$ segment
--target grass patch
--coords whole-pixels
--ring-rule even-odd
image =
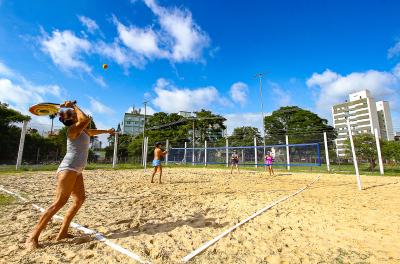
[[[15,201],[15,198],[11,196],[2,194],[0,194],[0,206],[4,206],[10,204]]]

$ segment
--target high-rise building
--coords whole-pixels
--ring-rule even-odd
[[[346,155],[346,149],[345,142],[348,138],[347,125],[347,117],[349,118],[352,134],[355,135],[365,133],[374,133],[375,128],[378,128],[378,137],[388,140],[393,140],[394,135],[393,130],[389,106],[388,102],[382,101],[376,103],[368,90],[364,90],[359,92],[350,94],[349,97],[349,101],[335,105],[332,108],[333,124],[338,133],[338,136],[336,140],[337,154],[340,158]]]
[[[177,114],[183,117],[188,118],[192,117],[192,112],[186,111],[179,111]]]
[[[128,134],[134,136],[136,136],[143,132],[144,120],[145,116],[141,113],[140,109],[136,109],[134,107],[130,113],[125,113],[121,125],[121,130],[123,134]]]
[[[376,101],[376,106],[378,114],[378,118],[381,138],[385,140],[394,140],[394,134],[392,122],[391,114],[389,106],[389,102],[385,101],[378,101],[377,103]]]

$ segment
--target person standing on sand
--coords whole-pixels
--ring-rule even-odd
[[[234,166],[236,167],[237,171],[238,173],[239,171],[239,165],[238,167],[239,161],[239,157],[236,151],[237,150],[234,150],[231,156],[231,173],[232,175]]]
[[[154,157],[152,164],[154,168],[154,170],[151,179],[151,183],[153,183],[154,177],[157,172],[158,170],[159,172],[159,184],[161,184],[162,170],[161,162],[161,158],[165,156],[168,152],[169,151],[164,151],[161,149],[162,145],[160,142],[156,142],[155,144]]]
[[[26,240],[25,245],[29,250],[34,249],[39,247],[39,238],[40,234],[50,220],[67,202],[71,195],[73,199],[73,203],[67,211],[60,230],[56,238],[56,241],[73,236],[68,234],[68,229],[72,220],[82,205],[85,199],[85,192],[82,172],[86,166],[89,150],[90,137],[96,135],[106,133],[113,134],[116,132],[112,129],[108,130],[102,130],[86,129],[90,122],[90,118],[75,104],[70,101],[67,101],[60,106],[71,109],[59,112],[59,119],[64,125],[68,127],[67,132],[67,151],[65,156],[58,168],[57,173],[57,181],[55,201],[51,204],[40,218],[37,224]]]
[[[267,168],[268,166],[269,174],[270,176],[274,175],[274,171],[272,167],[273,159],[272,154],[271,156],[271,152],[267,152],[269,153],[265,156],[265,164]]]

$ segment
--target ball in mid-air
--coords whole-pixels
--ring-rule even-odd
[[[107,70],[108,69],[108,65],[107,64],[103,64],[102,66],[104,70]]]

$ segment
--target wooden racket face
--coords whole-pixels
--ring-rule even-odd
[[[59,104],[49,103],[42,103],[30,107],[29,110],[32,114],[39,116],[43,116],[50,115],[58,113],[59,108]]]

